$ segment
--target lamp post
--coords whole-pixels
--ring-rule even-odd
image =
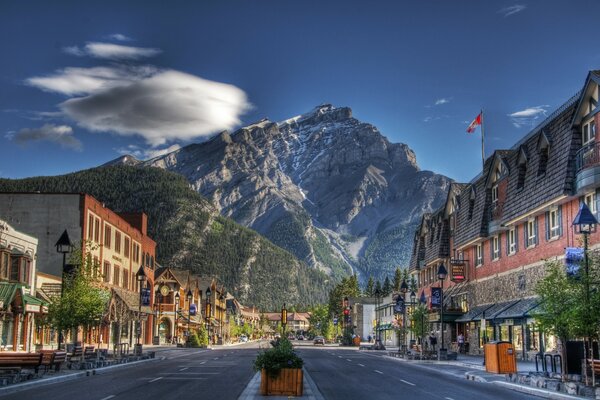
[[[67,275],[66,266],[66,255],[72,252],[74,247],[71,242],[66,229],[55,244],[57,252],[63,255],[62,275],[61,286],[61,298],[65,288],[65,280]],[[63,334],[61,329],[59,332],[58,345],[59,349],[62,344]]]
[[[402,348],[402,353],[405,353],[406,339],[406,307],[405,296],[408,290],[408,286],[406,280],[403,280],[400,286],[400,290],[402,302],[402,311],[403,320],[402,329],[402,342],[399,347],[399,353]]]
[[[219,331],[220,329],[220,339],[221,343],[219,344],[224,344],[223,331],[223,312],[224,308],[223,303],[225,299],[225,297],[222,292],[219,297],[220,305],[219,320],[220,326]]]
[[[178,331],[177,333],[178,327],[178,308],[180,299],[180,295],[178,290],[174,297],[175,303],[175,308],[174,306],[175,312],[174,320],[173,339],[174,337],[176,344],[178,341]]]
[[[381,342],[380,311],[381,291],[379,287],[378,286],[375,290],[376,302],[376,338],[374,348],[377,350],[384,349],[384,347]]]
[[[206,290],[205,292],[206,296],[206,312],[207,330],[209,345],[211,341],[211,332],[210,320],[212,312],[211,307],[211,297],[212,291],[211,293],[210,285]]]
[[[141,350],[140,339],[142,329],[141,324],[141,316],[142,294],[142,285],[146,278],[146,275],[142,264],[136,274],[136,278],[138,282],[140,292],[139,294],[138,317],[137,337],[136,344],[136,354],[141,354]]]
[[[411,290],[410,296],[411,302],[410,300],[411,312],[411,321],[410,340],[411,345],[413,341],[413,327],[412,322],[413,324],[413,319],[412,317],[414,312],[414,308],[416,304],[415,300],[416,298],[416,293],[413,291],[415,290]]]
[[[285,302],[281,310],[281,315],[282,333],[282,337],[285,337],[285,334],[287,322],[287,312],[286,305]]]
[[[424,322],[425,313],[421,311],[421,334],[422,332],[421,343],[422,349],[426,348],[425,347],[425,320]],[[419,302],[421,306],[425,307],[427,302],[424,289],[423,291],[422,289],[420,297]]]
[[[193,295],[191,289],[188,289],[186,296],[188,303],[188,315],[187,334],[187,339],[186,341],[189,345],[190,337],[190,329],[192,301]]]
[[[439,350],[438,359],[446,358],[446,350],[444,346],[444,323],[443,316],[444,300],[443,287],[444,281],[447,275],[447,271],[444,265],[440,264],[437,274],[440,282],[441,288],[440,312],[441,336],[441,346]]]
[[[579,210],[572,223],[575,233],[583,235],[584,253],[584,288],[585,314],[586,318],[585,325],[589,327],[591,324],[588,318],[591,313],[590,306],[590,293],[588,245],[588,235],[596,232],[596,226],[598,222],[585,203],[586,202],[582,202]],[[590,336],[588,333],[586,339],[589,355],[585,358],[593,358],[592,349],[592,341]],[[587,368],[586,370],[586,384],[588,379]],[[592,374],[593,380],[594,378],[594,374]]]

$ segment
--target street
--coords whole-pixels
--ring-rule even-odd
[[[38,387],[2,396],[2,399],[38,399],[67,400],[85,396],[87,400],[131,399],[137,400],[186,398],[190,396],[220,399],[237,399],[255,373],[251,367],[259,347],[267,348],[268,341],[246,343],[238,346],[213,349],[194,349],[172,348],[157,353],[158,360],[99,372],[95,375],[74,380]],[[305,368],[325,399],[433,399],[456,400],[509,399],[531,399],[531,395],[521,394],[495,385],[465,380],[464,373],[468,368],[445,365],[408,363],[385,357],[380,353],[328,346],[313,346],[311,342],[296,343],[298,352],[305,361]]]

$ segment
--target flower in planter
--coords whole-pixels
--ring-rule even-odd
[[[278,376],[281,369],[286,368],[302,368],[303,364],[303,360],[293,350],[291,343],[288,339],[282,338],[275,347],[261,352],[254,361],[254,369],[258,371],[265,369],[270,376],[274,378]]]

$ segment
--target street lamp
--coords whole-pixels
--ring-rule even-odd
[[[159,339],[157,344],[160,344],[160,323],[162,307],[162,296],[160,292],[156,295],[154,306],[154,307],[156,322],[156,332],[152,334]]]
[[[173,336],[175,340],[176,344],[178,341],[178,332],[177,334],[178,326],[178,308],[180,300],[180,295],[178,290],[174,297],[175,303],[175,312],[174,323]]]
[[[425,314],[422,309],[421,312],[421,334],[422,332],[421,343],[422,349],[426,348],[425,347],[425,322],[424,320]],[[426,291],[422,290],[420,295],[419,302],[422,307],[425,307],[427,302],[425,292]]]
[[[376,340],[375,344],[374,349],[379,350],[385,350],[385,347],[382,345],[381,340],[381,335],[380,316],[380,312],[379,307],[380,309],[381,295],[381,291],[379,287],[378,286],[375,290],[376,302],[376,323],[377,329],[376,336]]]
[[[65,279],[67,275],[66,266],[66,255],[72,252],[74,247],[71,242],[66,229],[55,244],[57,252],[63,254],[62,276],[61,285],[61,296],[62,298],[65,286]],[[63,337],[62,334],[62,330],[60,330],[59,333],[58,347],[62,346],[62,341]]]
[[[136,274],[136,278],[138,282],[140,292],[139,296],[138,315],[138,319],[137,340],[136,345],[138,348],[139,354],[141,354],[140,339],[142,327],[141,329],[141,316],[142,294],[142,284],[146,278],[146,275],[142,264]]]
[[[440,282],[441,288],[440,312],[441,334],[441,345],[439,353],[438,359],[442,359],[442,352],[445,352],[446,350],[444,346],[444,328],[443,311],[444,303],[443,284],[445,279],[447,275],[447,271],[444,265],[440,264],[437,274]]]
[[[219,297],[220,305],[219,319],[220,327],[220,336],[221,344],[224,344],[223,331],[223,311],[224,309],[223,302],[225,298],[225,297],[222,292]]]
[[[402,348],[405,349],[406,343],[406,313],[405,296],[408,290],[408,285],[405,279],[404,278],[400,286],[400,290],[402,298],[402,311],[403,315],[402,336]]]
[[[284,304],[281,310],[281,315],[282,333],[282,337],[285,337],[285,334],[287,322],[287,311],[285,303]]]
[[[188,291],[186,295],[186,297],[188,301],[188,317],[187,336],[187,341],[189,344],[190,336],[190,332],[191,312],[191,308],[193,295],[191,289],[188,289]]]
[[[413,322],[414,308],[416,304],[415,299],[416,301],[416,293],[413,291],[415,290],[411,290],[410,296],[411,302],[410,300],[411,312],[411,322],[410,339],[411,345],[413,341],[413,326],[412,324]]]
[[[586,202],[582,202],[579,210],[572,223],[575,233],[583,235],[584,253],[584,271],[585,275],[584,279],[585,312],[586,319],[591,314],[589,294],[590,291],[589,286],[589,268],[588,245],[588,235],[596,232],[596,226],[598,222],[585,203]],[[588,350],[590,354],[589,358],[592,358],[592,344],[590,335],[587,335],[586,341],[588,342]],[[590,326],[590,324],[586,322],[585,326]],[[587,382],[587,371],[586,373],[586,384]]]
[[[211,307],[211,297],[212,291],[211,293],[210,285],[206,290],[205,292],[206,296],[206,312],[207,330],[209,345],[211,341],[211,329],[210,320],[212,312]]]

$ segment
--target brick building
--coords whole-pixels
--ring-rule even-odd
[[[544,259],[564,259],[565,248],[580,246],[581,239],[573,232],[572,223],[582,201],[598,216],[598,193],[600,186],[600,148],[596,136],[596,127],[599,122],[598,91],[600,71],[590,71],[581,91],[556,110],[510,149],[496,151],[486,159],[482,172],[467,184],[455,184],[442,208],[424,216],[415,236],[409,272],[418,279],[419,290],[430,296],[431,288],[441,284],[436,275],[438,266],[444,263],[449,273],[444,285],[444,320],[447,325],[445,336],[447,343],[454,342],[458,333],[464,333],[472,352],[480,352],[484,339],[512,340],[521,358],[528,358],[543,347],[547,350],[555,347],[554,338],[538,333],[534,316],[537,305],[534,292],[535,283],[545,275]],[[437,310],[430,315],[431,329],[439,333],[439,316]],[[590,236],[591,249],[600,246],[600,233]],[[452,271],[456,267],[455,272],[464,272],[464,279],[453,279]]]
[[[140,266],[144,267],[146,278],[145,285],[153,286],[156,244],[147,234],[147,216],[142,213],[116,213],[88,194],[80,193],[0,193],[0,217],[11,221],[22,231],[38,239],[37,268],[42,273],[60,277],[62,273],[63,255],[56,252],[55,243],[66,229],[72,242],[80,247],[81,251],[89,256],[99,268],[104,283],[112,292],[111,307],[121,305],[130,313],[126,324],[116,324],[111,321],[79,338],[88,343],[95,343],[106,346],[118,342],[126,342],[131,344],[136,340],[133,315],[137,315],[139,304],[139,285],[136,279],[136,274]],[[142,307],[142,312],[150,317],[142,324],[141,343],[151,343],[153,322],[150,307]]]

